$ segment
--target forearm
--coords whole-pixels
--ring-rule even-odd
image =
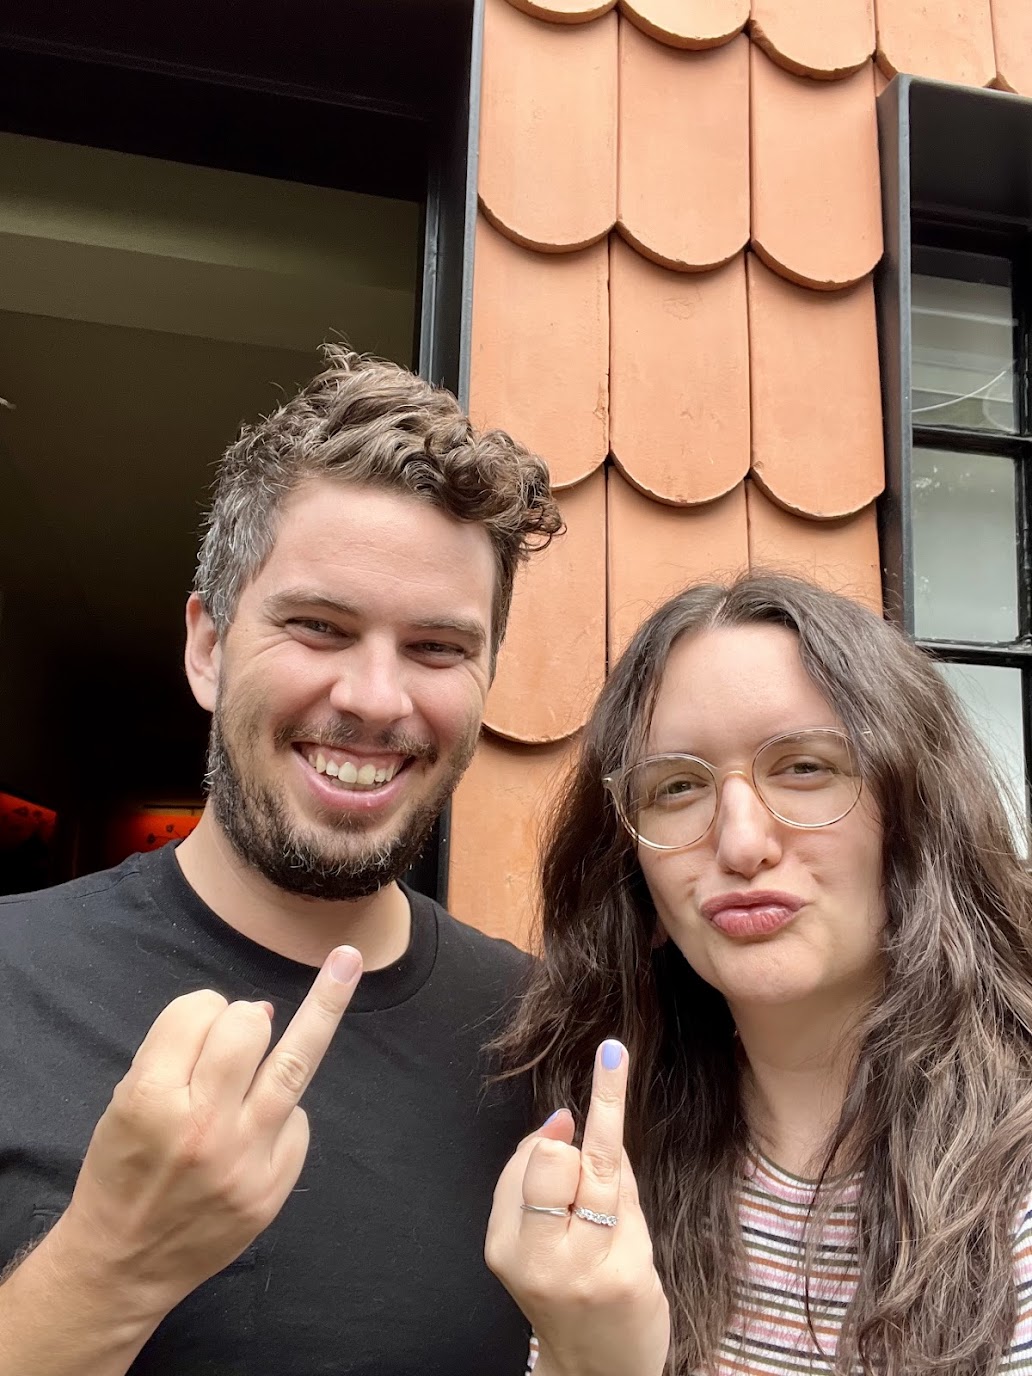
[[[51,1232],[0,1284],[0,1376],[124,1376],[163,1316],[143,1305],[130,1287],[105,1273],[94,1258],[63,1233],[60,1220]]]

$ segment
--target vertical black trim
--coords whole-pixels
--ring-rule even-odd
[[[463,406],[468,406],[472,320],[473,261],[477,203],[477,170],[483,35],[483,0],[473,0],[463,55],[464,78],[454,82],[455,99],[450,108],[441,111],[432,157],[427,199],[419,345],[419,371],[424,377],[455,392]],[[447,906],[452,809],[447,805],[423,856],[410,873],[409,881]]]
[[[877,101],[879,137],[882,150],[882,187],[884,254],[877,272],[878,339],[883,390],[883,416],[886,474],[886,488],[878,509],[884,600],[887,614],[911,636],[915,627],[911,485],[912,434],[911,429],[911,234],[909,95],[911,78],[905,75],[895,77]]]

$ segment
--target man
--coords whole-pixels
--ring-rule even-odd
[[[499,1027],[522,977],[523,956],[480,935],[399,884],[472,756],[520,559],[561,528],[543,464],[500,431],[477,436],[451,397],[398,368],[329,348],[327,370],[270,418],[245,431],[224,457],[187,614],[186,673],[199,704],[212,713],[206,811],[188,841],[53,890],[0,902],[0,1265],[0,1376],[190,1376],[259,1373],[455,1376],[523,1370],[527,1327],[481,1261],[494,1180],[527,1124],[520,1094],[485,1089],[481,1047]]]

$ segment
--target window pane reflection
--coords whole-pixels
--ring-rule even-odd
[[[912,466],[912,495],[915,589],[915,633],[922,638],[992,643],[1013,641],[1018,635],[1018,592],[1014,462],[1009,458],[914,448]]]
[[[1022,853],[1027,854],[1027,809],[1025,775],[1025,728],[1023,720],[1020,669],[940,663],[938,667],[959,698],[987,750],[990,762],[1000,782],[1017,843]]]
[[[912,414],[914,424],[1012,432],[1016,431],[1016,416],[1013,359],[1015,324],[1010,286],[987,282],[972,282],[915,273],[912,278]]]

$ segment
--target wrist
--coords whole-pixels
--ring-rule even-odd
[[[75,1306],[82,1314],[123,1334],[127,1340],[149,1336],[176,1302],[156,1292],[154,1288],[141,1283],[126,1260],[109,1253],[97,1232],[86,1227],[78,1217],[73,1205],[61,1216],[23,1264],[32,1263],[41,1285],[54,1286],[61,1295],[74,1297]]]

